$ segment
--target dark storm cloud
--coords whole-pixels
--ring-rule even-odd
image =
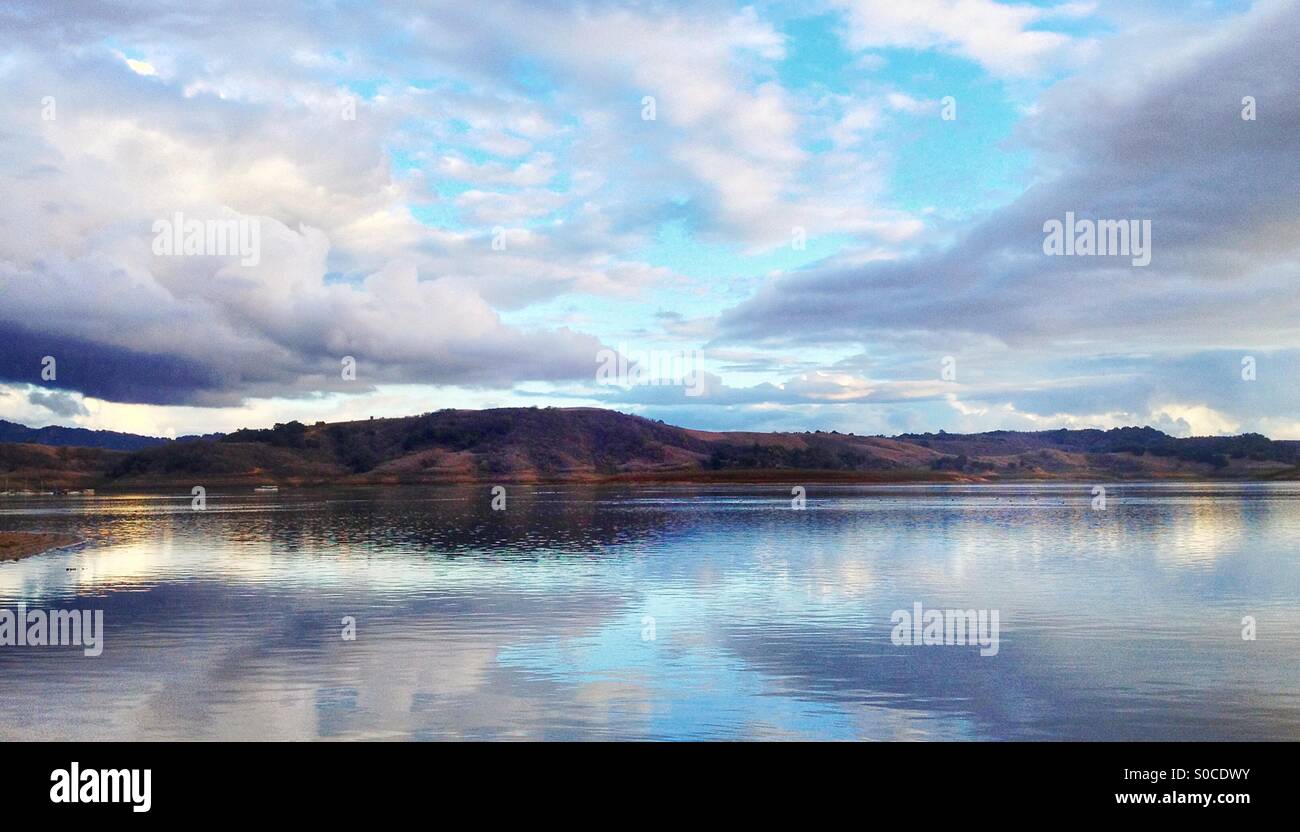
[[[555,379],[591,377],[600,341],[565,329],[535,332],[506,327],[483,302],[468,292],[437,281],[419,282],[413,269],[396,268],[368,278],[359,285],[323,283],[320,234],[296,234],[267,222],[261,270],[216,266],[200,258],[186,258],[172,270],[161,268],[147,280],[125,269],[101,269],[99,262],[50,262],[31,272],[0,268],[0,382],[46,384],[111,401],[166,405],[231,406],[249,398],[309,396],[321,391],[365,392],[382,383],[441,383],[483,387],[508,386],[520,378]],[[56,378],[52,383],[40,378],[45,356],[54,357]],[[355,377],[344,378],[343,361],[355,359]]]
[[[105,344],[52,333],[40,333],[0,320],[0,380],[79,391],[85,395],[113,401],[158,404],[182,404],[222,389],[222,380],[214,369],[181,357],[138,352]],[[46,395],[37,400],[34,392],[29,400],[63,415],[72,415],[50,406],[58,402]],[[52,359],[53,379],[42,378],[48,357]]]

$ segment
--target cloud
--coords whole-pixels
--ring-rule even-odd
[[[784,78],[788,61],[801,59],[798,28],[781,14],[720,3],[656,5],[408,2],[302,9],[228,0],[207,6],[201,27],[150,2],[72,9],[19,0],[0,11],[15,46],[1,61],[0,148],[0,382],[33,383],[45,354],[59,357],[59,386],[127,411],[123,402],[228,408],[349,393],[380,397],[395,385],[451,385],[472,392],[588,382],[601,342],[648,332],[731,356],[701,400],[669,403],[667,388],[617,392],[629,406],[747,415],[770,424],[863,415],[881,427],[956,418],[972,423],[1161,417],[1180,427],[1288,427],[1278,365],[1297,347],[1300,188],[1297,20],[1289,4],[1269,2],[1210,26],[1144,16],[1094,51],[1080,32],[1092,4],[1031,5],[977,0],[844,1],[850,81],[808,90]],[[974,134],[955,131],[947,149],[932,138],[942,86],[867,52],[885,47],[961,56],[982,68],[970,85],[996,91],[962,100],[960,125],[993,120],[980,102],[1026,114],[1010,150],[1028,149],[1035,165],[1023,194],[960,230],[912,204],[911,183],[892,167],[902,155],[963,154]],[[1152,220],[1155,253],[1144,270],[1110,258],[1044,257],[1042,223],[1065,214]],[[223,257],[153,257],[150,225],[179,210],[192,217],[249,219],[262,229],[262,262],[249,268]],[[701,252],[725,251],[700,279],[646,261],[666,223],[686,228]],[[786,251],[796,228],[838,252],[796,272],[745,271],[745,256]],[[1262,358],[1258,384],[1228,384],[1244,351]],[[935,370],[941,355],[957,356],[961,382],[943,388]],[[357,357],[357,382],[340,379],[342,355]],[[1047,76],[1082,70],[1031,100]],[[1244,95],[1258,100],[1258,120],[1239,118]],[[36,103],[54,97],[58,118],[46,121]],[[687,314],[651,322],[651,309],[686,309]],[[656,119],[642,119],[643,96],[655,97]]]
[[[324,281],[328,242],[321,231],[305,228],[296,232],[262,217],[262,257],[257,267],[241,266],[236,256],[214,264],[209,257],[178,258],[150,269],[149,257],[137,254],[134,269],[98,258],[47,262],[26,271],[0,265],[0,290],[8,300],[0,315],[0,340],[7,345],[0,363],[0,378],[23,381],[36,377],[45,354],[57,358],[60,383],[101,399],[150,403],[227,405],[245,398],[302,395],[323,390],[371,389],[376,383],[413,382],[507,386],[521,380],[588,376],[600,341],[568,330],[527,331],[503,325],[498,314],[473,292],[452,280],[420,280],[414,266],[395,263],[354,283]],[[357,359],[357,382],[341,379],[340,364],[345,355]],[[58,299],[57,313],[49,312],[49,299]],[[25,322],[43,320],[38,331]]]
[[[56,416],[64,417],[87,416],[89,412],[81,401],[71,394],[58,391],[49,391],[31,390],[28,395],[29,403],[49,411]]]
[[[909,332],[966,333],[993,337],[1019,349],[1116,350],[1209,348],[1255,342],[1277,347],[1296,345],[1300,292],[1295,276],[1300,260],[1300,164],[1292,139],[1300,129],[1300,100],[1292,93],[1300,77],[1300,58],[1292,46],[1300,33],[1300,21],[1285,4],[1264,4],[1240,20],[1161,51],[1138,54],[1130,43],[1104,59],[1113,74],[1088,74],[1059,84],[1047,93],[1024,134],[1042,159],[1040,181],[1006,207],[985,218],[952,247],[860,265],[835,259],[780,278],[718,320],[722,340],[783,339],[806,342],[850,342]],[[1099,257],[1047,257],[1042,253],[1043,223],[1071,211],[1086,217],[1151,220],[1154,257],[1148,268],[1132,268],[1126,259]],[[1268,103],[1268,118],[1245,122],[1239,115],[1245,94]]]
[[[1075,43],[1069,35],[1035,27],[1052,18],[1087,16],[1092,10],[1085,4],[1067,4],[1055,8],[981,0],[911,0],[904,2],[889,0],[841,0],[837,4],[846,11],[849,22],[849,43],[857,49],[881,48],[940,49],[974,60],[990,71],[1005,75],[1024,75],[1036,70]]]
[[[599,339],[562,328],[518,328],[503,323],[493,304],[518,305],[573,290],[623,294],[661,279],[667,271],[621,260],[611,252],[514,229],[509,253],[494,251],[488,235],[425,227],[407,212],[416,184],[392,173],[384,144],[412,108],[428,103],[418,90],[407,101],[366,111],[354,122],[339,117],[341,99],[307,72],[254,71],[270,54],[251,49],[239,68],[214,59],[222,44],[180,31],[157,61],[157,77],[141,78],[140,67],[92,44],[120,25],[144,25],[101,11],[73,21],[53,17],[16,22],[34,37],[0,68],[12,90],[0,107],[12,131],[0,145],[0,170],[8,195],[0,209],[0,380],[31,381],[45,354],[59,358],[61,385],[110,401],[227,406],[252,397],[291,397],[331,390],[372,390],[375,384],[409,382],[508,387],[520,381],[586,376]],[[152,223],[180,211],[193,218],[230,218],[256,222],[263,232],[261,266],[247,269],[220,257],[157,258],[150,254]],[[470,189],[459,197],[468,217],[487,226],[539,217],[561,206],[561,197],[536,188],[511,195]],[[552,159],[538,153],[520,165],[472,164],[456,173],[514,188],[547,181]],[[536,141],[556,130],[529,105],[520,105],[501,123]],[[49,61],[33,50],[56,28],[85,48],[55,48]],[[347,387],[337,365],[345,353],[359,361],[358,383]],[[30,104],[56,91],[57,117],[46,122]],[[468,117],[472,132],[493,119],[486,113]],[[139,31],[154,64],[150,41],[162,33]]]
[[[1168,403],[1159,407],[1154,413],[1152,422],[1154,426],[1176,435],[1193,435],[1197,436],[1214,435],[1227,435],[1239,432],[1241,428],[1240,422],[1225,414],[1216,411],[1204,405],[1175,403]]]
[[[917,223],[903,214],[824,197],[862,189],[864,165],[846,159],[814,158],[801,147],[804,116],[785,88],[756,70],[785,56],[784,36],[749,8],[719,16],[717,8],[646,11],[599,3],[581,11],[512,4],[470,14],[459,4],[387,4],[365,15],[343,7],[306,15],[288,11],[244,25],[254,6],[229,1],[211,9],[210,25],[198,30],[145,4],[122,9],[7,11],[4,20],[22,43],[0,69],[11,92],[0,105],[0,116],[13,128],[0,149],[0,167],[9,197],[0,208],[0,335],[8,349],[0,367],[8,380],[28,380],[33,356],[60,353],[68,385],[104,400],[222,406],[250,397],[289,396],[339,389],[331,367],[346,350],[365,362],[367,384],[410,381],[504,386],[586,372],[598,340],[560,328],[525,331],[503,323],[498,313],[569,294],[630,297],[673,276],[631,257],[684,194],[700,233],[767,247],[788,243],[793,222],[823,234],[840,230],[896,238],[917,232]],[[267,250],[261,267],[241,270],[211,258],[148,258],[148,227],[179,210],[196,218],[256,218]],[[521,85],[518,55],[526,55],[549,86],[544,95]],[[57,117],[46,122],[30,104],[56,92]],[[658,121],[639,118],[643,95],[658,97]],[[497,226],[505,227],[506,251],[491,245]],[[431,193],[434,178],[455,188]],[[340,117],[350,101],[358,117]]]
[[[157,75],[156,69],[149,63],[128,58],[123,58],[128,67],[138,75],[149,76]]]

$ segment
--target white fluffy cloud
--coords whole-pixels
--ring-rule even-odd
[[[858,48],[898,47],[916,49],[941,49],[974,60],[993,72],[1008,75],[1024,75],[1039,69],[1047,62],[1080,45],[1068,35],[1033,27],[1055,17],[1074,17],[1089,14],[1092,8],[1086,4],[1064,4],[1054,7],[982,0],[841,0],[838,4],[848,12],[851,29],[851,44]]]

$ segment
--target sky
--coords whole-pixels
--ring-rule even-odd
[[[410,415],[450,407],[601,406],[703,430],[833,430],[866,434],[1150,425],[1180,436],[1249,432],[1300,439],[1300,2],[824,0],[743,4],[704,2],[128,2],[108,4],[8,0],[0,15],[0,419],[171,436],[307,421]],[[1149,263],[1115,253],[1048,253],[1048,224],[1070,218],[1149,228]],[[220,223],[242,234],[243,249],[205,236]]]

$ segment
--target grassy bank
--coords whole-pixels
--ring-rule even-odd
[[[72,545],[80,541],[75,535],[39,532],[0,532],[0,561],[16,561],[52,550]]]

